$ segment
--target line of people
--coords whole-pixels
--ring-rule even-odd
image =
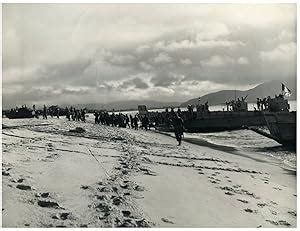
[[[65,110],[66,114],[66,118],[70,121],[72,119],[74,121],[81,121],[86,122],[86,109],[77,109],[72,107],[71,106],[69,110],[67,106]]]
[[[131,115],[121,113],[115,114],[114,112],[110,114],[108,112],[96,111],[94,112],[95,120],[95,124],[99,124],[104,125],[115,127],[121,127],[126,128],[126,127],[138,130],[139,126],[139,122],[141,122],[141,128],[145,129],[146,131],[150,129],[151,124],[149,119],[147,115]],[[181,117],[181,110],[176,113],[172,109],[171,112],[172,113],[166,112],[164,113],[168,115],[166,119],[169,125],[173,125],[174,130],[176,139],[178,141],[178,145],[181,145],[181,141],[183,136],[183,131],[184,127],[183,125],[183,121]],[[67,106],[64,110],[64,113],[69,121],[73,120],[74,121],[81,121],[86,122],[86,109],[77,109],[73,107],[69,108]],[[44,105],[42,113],[43,115],[43,119],[47,119],[47,115],[49,114],[49,109]],[[56,110],[57,117],[59,119],[59,110]],[[51,117],[53,114],[51,112]]]
[[[116,114],[114,112],[110,114],[107,112],[100,112],[96,111],[94,114],[95,118],[95,124],[99,124],[111,126],[116,127],[132,128],[136,130],[138,129],[139,121],[141,121],[142,125],[142,127],[146,130],[150,129],[149,128],[150,123],[149,119],[146,115],[139,118],[137,114],[134,116],[122,113]]]

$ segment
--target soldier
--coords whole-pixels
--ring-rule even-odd
[[[130,117],[130,120],[131,128],[134,128],[134,119],[132,115],[128,116]]]
[[[178,114],[173,120],[173,125],[176,139],[178,142],[178,146],[182,145],[181,144],[181,140],[182,140],[184,124],[182,119]]]
[[[59,112],[60,110],[58,106],[56,108],[56,113],[58,119],[59,117]]]
[[[227,111],[229,111],[229,107],[230,103],[226,101],[225,105],[226,103],[226,107]]]
[[[83,122],[87,122],[85,120],[85,109],[82,109],[81,112],[81,117]]]
[[[130,124],[129,126],[130,121],[130,120],[127,114],[126,113],[125,120],[125,127],[127,127],[127,125],[130,129]]]
[[[95,118],[95,124],[98,124],[99,122],[99,114],[96,110],[94,114]]]
[[[261,99],[257,98],[257,107],[260,112],[261,109],[260,104],[260,100]]]
[[[36,118],[38,118],[38,116],[36,112],[36,108],[34,104],[33,107],[32,115]]]
[[[208,101],[206,101],[204,107],[206,108],[204,108],[207,113],[209,110]]]
[[[67,106],[65,110],[66,112],[66,117],[70,122],[70,112]]]
[[[142,119],[142,125],[145,129],[147,132],[148,129],[149,123],[149,119],[146,114]]]
[[[43,119],[47,119],[47,109],[45,105],[44,104],[43,111]]]
[[[136,114],[134,118],[133,118],[135,131],[136,130],[138,129],[138,118]]]

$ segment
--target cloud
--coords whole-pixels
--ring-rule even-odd
[[[205,92],[221,90],[226,87],[240,89],[266,81],[285,78],[296,78],[296,4],[163,4],[139,5],[122,4],[3,4],[3,75],[3,106],[13,106],[17,103],[46,102],[60,103],[66,101],[86,103],[138,98],[158,100],[184,101]]]
[[[136,53],[140,54],[150,50],[152,48],[148,45],[143,45],[139,46],[135,49]]]
[[[153,67],[153,66],[143,61],[139,63],[139,66],[143,69],[147,71],[148,71],[154,68]]]
[[[180,82],[184,80],[185,76],[184,75],[171,72],[162,72],[160,73],[159,73],[153,77],[152,76],[151,81],[154,85],[155,86],[168,87],[173,85],[180,84]]]
[[[239,57],[237,61],[237,63],[241,65],[245,65],[249,63],[249,61],[247,57]]]
[[[108,62],[113,63],[111,64],[122,65],[128,65],[133,63],[134,61],[135,63],[135,57],[132,55],[126,54],[128,55],[112,55],[110,56],[112,57],[108,58]]]
[[[182,59],[180,61],[181,64],[187,66],[187,65],[191,65],[192,63],[192,61],[190,59],[186,58]]]
[[[235,61],[231,57],[225,56],[214,55],[209,58],[205,60],[200,61],[201,66],[206,67],[224,67],[229,65],[233,65]]]
[[[271,62],[277,61],[282,62],[286,62],[295,60],[296,54],[296,44],[292,42],[293,43],[281,44],[277,47],[276,46],[273,50],[267,51],[261,51],[259,55],[262,61]]]
[[[219,47],[229,48],[232,47],[244,46],[245,45],[243,42],[239,41],[218,40],[198,40],[194,41],[188,40],[184,40],[177,42],[171,42],[167,44],[163,42],[161,42],[157,43],[155,47],[159,50],[170,51],[174,51],[180,49],[207,49]]]
[[[169,63],[173,60],[172,59],[168,54],[164,53],[160,53],[153,59],[154,63],[164,64],[165,63]]]
[[[127,80],[122,83],[119,88],[122,89],[131,87],[132,88],[143,89],[147,89],[149,86],[146,82],[141,79],[137,77],[135,77],[135,78]]]

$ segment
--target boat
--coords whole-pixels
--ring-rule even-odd
[[[29,118],[33,118],[34,116],[33,110],[30,109],[26,107],[21,107],[23,108],[12,109],[6,112],[6,117],[10,119],[18,119]]]
[[[235,111],[217,111],[213,112],[201,113],[196,113],[196,117],[192,118],[191,119],[187,112],[183,112],[184,124],[185,129],[189,132],[215,132],[241,129],[245,126],[266,126],[266,121],[262,112],[260,111],[247,111],[243,112]]]
[[[257,128],[247,128],[259,134],[274,140],[281,144],[285,146],[296,146],[296,113],[295,111],[291,112],[285,112],[271,112],[264,114],[267,125],[270,134],[263,131]]]
[[[165,112],[157,113],[153,112],[149,112],[148,114],[150,121],[154,121],[158,129],[163,128],[165,131],[167,127],[172,127],[171,122],[172,118],[177,114],[183,119],[184,123],[184,127],[186,132],[196,133],[203,132],[216,132],[241,129],[245,126],[266,126],[266,121],[262,111],[248,111],[248,105],[245,99],[246,97],[241,100],[232,100],[229,104],[228,102],[227,110],[219,111],[209,111],[208,101],[207,103],[197,105],[195,111],[193,106],[189,105],[186,111],[181,111],[179,108],[176,113],[172,107],[170,111],[167,108]]]

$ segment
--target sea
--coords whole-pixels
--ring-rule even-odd
[[[207,133],[185,133],[185,137],[201,139],[213,144],[216,144],[222,146],[231,147],[236,150],[233,154],[239,155],[239,154],[252,159],[254,158],[260,160],[272,161],[273,163],[289,169],[295,171],[296,171],[296,149],[285,148],[274,140],[267,138],[256,133],[250,130],[233,130],[235,131],[230,131]],[[209,109],[211,111],[221,111],[226,110],[226,105],[217,105],[215,106],[210,106]],[[289,101],[290,107],[290,111],[297,111],[297,101]],[[253,110],[256,105],[255,103],[248,103],[248,110]],[[139,111],[124,111],[121,113],[135,115]],[[166,109],[152,109],[148,111],[161,112]],[[260,128],[267,132],[268,132],[267,128]],[[181,110],[188,110],[185,108],[181,108]]]

